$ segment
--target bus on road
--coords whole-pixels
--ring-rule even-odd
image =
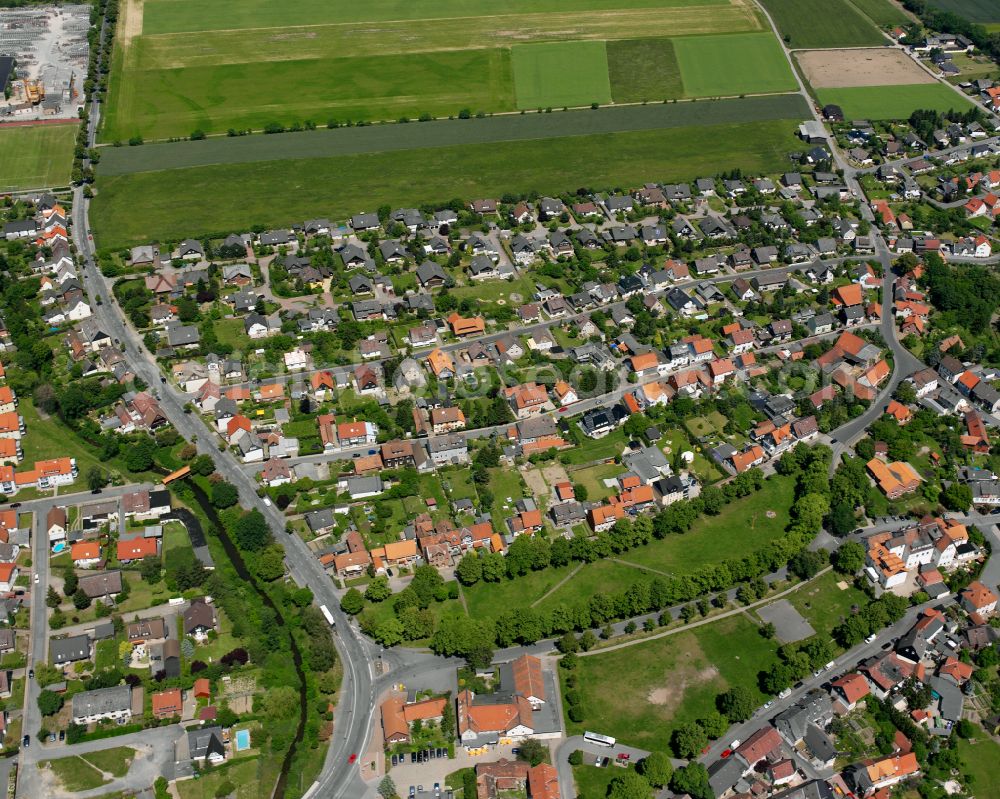
[[[335,626],[335,621],[332,615],[328,609],[325,605],[320,605],[320,609],[325,618],[331,627]]]
[[[589,742],[595,744],[608,747],[614,747],[616,743],[616,739],[613,737],[607,736],[588,731],[584,733],[584,739]]]

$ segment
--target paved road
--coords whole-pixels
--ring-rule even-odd
[[[559,780],[561,799],[577,799],[577,794],[573,777],[572,767],[568,759],[573,752],[579,750],[585,753],[584,763],[590,765],[595,758],[610,758],[609,768],[616,768],[613,763],[618,760],[618,754],[629,754],[628,762],[635,763],[651,753],[646,750],[620,744],[610,748],[598,745],[585,740],[582,736],[571,736],[561,743],[557,751],[556,766],[559,776]],[[678,766],[684,761],[674,761]]]

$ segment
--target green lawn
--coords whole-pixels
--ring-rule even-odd
[[[846,119],[906,119],[916,109],[931,109],[944,112],[954,109],[965,111],[972,105],[962,95],[941,83],[926,83],[898,86],[837,88],[815,90],[821,104],[837,104],[843,109]]]
[[[889,0],[850,0],[854,5],[877,25],[881,27],[888,27],[908,24],[911,20],[901,9]],[[983,0],[988,3],[991,0]]]
[[[135,756],[135,750],[130,747],[117,747],[90,753],[82,756],[89,763],[100,770],[111,774],[116,778],[125,776]]]
[[[673,42],[679,66],[685,95],[691,97],[718,96],[730,96],[748,93],[762,93],[792,91],[798,86],[778,41],[771,33],[746,33],[735,35],[722,35],[678,38]]]
[[[75,141],[79,126],[72,124],[49,124],[18,127],[0,126],[0,191],[35,189],[67,186],[70,179]]]
[[[565,567],[544,569],[513,580],[503,580],[497,583],[480,583],[462,588],[470,616],[476,618],[496,616],[514,607],[529,605],[538,600],[572,572],[576,564],[571,564]]]
[[[773,663],[777,644],[760,637],[756,625],[741,616],[733,616],[687,631],[609,652],[581,658],[577,669],[579,690],[585,715],[582,723],[567,722],[568,734],[579,734],[586,729],[617,737],[625,744],[665,750],[671,731],[676,725],[694,720],[714,710],[716,696],[731,686],[743,685],[763,702],[756,685],[758,672]]]
[[[55,417],[42,418],[29,397],[19,397],[18,413],[23,417],[26,433],[21,440],[24,457],[24,464],[28,467],[33,466],[35,461],[64,457],[75,457],[80,475],[84,476],[88,468],[95,465],[105,467],[77,436]]]
[[[605,104],[611,101],[611,96],[606,49],[604,41],[568,41],[519,45],[511,48],[516,102],[519,109],[532,109],[556,106],[579,106],[594,103]]]
[[[622,560],[670,574],[691,572],[703,566],[731,557],[738,557],[762,548],[782,534],[789,522],[789,510],[793,501],[794,485],[791,479],[773,476],[762,490],[750,496],[730,503],[716,516],[704,516],[694,524],[689,532],[681,536],[671,536],[632,550],[622,555]],[[772,519],[767,515],[770,510],[775,514]]]
[[[625,468],[617,463],[597,465],[569,473],[570,480],[575,483],[579,483],[587,489],[589,502],[603,499],[617,492],[613,489],[605,486],[602,480],[612,478],[624,473]]]
[[[585,565],[565,584],[540,601],[536,602],[533,606],[540,611],[551,610],[561,605],[575,606],[586,601],[596,593],[615,594],[636,583],[651,581],[656,575],[650,572],[610,560],[604,560]]]
[[[774,121],[578,136],[555,142],[547,140],[472,145],[331,158],[225,165],[101,178],[91,214],[99,246],[116,248],[154,239],[165,240],[242,229],[254,224],[270,226],[299,222],[320,207],[333,219],[346,218],[361,208],[387,204],[424,205],[451,197],[498,196],[506,192],[558,193],[584,185],[595,187],[638,184],[656,174],[682,181],[736,167],[748,173],[776,171],[787,165],[787,154],[798,148],[793,118]],[[140,205],[145,209],[141,220],[129,211]],[[710,112],[709,103],[690,104]],[[302,134],[299,138],[308,144],[310,134]],[[647,110],[640,106],[620,110]]]
[[[577,790],[576,796],[580,799],[603,799],[607,797],[610,784],[614,777],[622,772],[617,768],[606,767],[599,768],[590,764],[590,758],[586,758],[584,766],[573,767],[573,775]]]
[[[227,344],[233,347],[237,351],[241,351],[249,345],[250,340],[245,331],[244,320],[238,319],[220,319],[213,322],[213,328],[217,338],[221,344]]]
[[[848,47],[885,44],[886,40],[869,20],[848,0],[762,0],[762,4],[769,13],[790,47],[796,49]]]
[[[578,445],[560,454],[567,458],[569,464],[583,464],[598,460],[612,458],[621,454],[627,442],[627,438],[622,428],[618,428],[602,438],[598,439],[586,438]]]
[[[109,782],[97,769],[81,757],[73,756],[56,759],[40,761],[38,765],[40,769],[49,768],[65,789],[70,792],[77,792],[96,789]]]
[[[213,768],[211,772],[199,778],[178,781],[175,785],[181,799],[215,799],[217,789],[226,781],[236,786],[235,799],[258,799],[269,794],[272,786],[260,784],[261,761],[256,758],[246,760],[240,759],[220,768]]]
[[[863,606],[868,603],[867,595],[855,588],[847,579],[848,588],[842,590],[836,585],[845,578],[831,571],[789,595],[788,600],[811,625],[820,636],[828,636],[834,627],[851,615],[852,607]]]
[[[1000,799],[1000,784],[997,780],[997,765],[1000,760],[1000,745],[986,735],[978,725],[974,744],[969,740],[958,738],[958,752],[962,759],[965,771],[973,777],[974,781],[970,787],[978,799]]]
[[[684,95],[681,75],[672,39],[667,38],[649,38],[607,41],[607,60],[612,98],[617,103],[625,103],[651,101],[678,98]]]

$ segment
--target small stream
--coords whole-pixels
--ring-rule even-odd
[[[214,507],[201,487],[192,481],[188,481],[187,485],[191,488],[194,497],[216,530],[217,534],[239,577],[245,580],[257,593],[266,605],[275,612],[279,625],[285,626],[285,621],[281,612],[264,589],[258,584],[256,579],[248,570],[239,551],[223,526]],[[304,736],[307,714],[306,680],[302,665],[302,655],[294,636],[289,633],[289,638],[293,662],[299,681],[299,718],[294,738],[283,759],[280,772],[272,794],[272,799],[282,799],[285,794],[288,776],[296,751]]]

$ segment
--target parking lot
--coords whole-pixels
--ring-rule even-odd
[[[447,775],[458,770],[474,766],[478,763],[494,761],[502,758],[515,759],[516,755],[512,751],[516,746],[509,745],[490,747],[483,754],[470,755],[461,747],[456,747],[455,758],[434,758],[422,763],[410,763],[408,755],[404,763],[391,768],[391,761],[387,762],[389,773],[395,783],[397,791],[401,797],[409,797],[411,785],[419,799],[420,795],[417,789],[422,785],[425,798],[434,796],[433,788],[435,783],[440,784],[441,796],[447,799],[447,791],[445,787],[445,779]]]

